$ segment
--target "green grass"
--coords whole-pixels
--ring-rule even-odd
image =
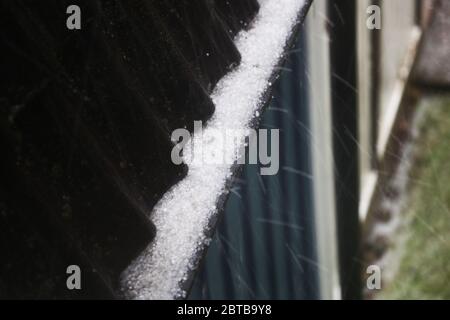
[[[420,130],[421,133],[417,143],[415,165],[411,173],[412,178],[408,204],[405,210],[405,218],[410,221],[402,232],[406,232],[406,240],[400,257],[399,268],[393,281],[382,290],[379,298],[384,299],[450,299],[450,97],[432,97],[423,99],[421,103],[426,104],[426,115]]]

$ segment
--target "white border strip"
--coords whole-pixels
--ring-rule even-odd
[[[327,0],[314,0],[306,21],[307,31],[308,69],[310,83],[309,88],[309,105],[311,126],[313,186],[314,202],[314,219],[317,243],[317,250],[319,269],[320,297],[327,300],[341,298],[341,290],[339,276],[336,218],[335,203],[334,173],[333,169],[334,165],[332,136],[330,65],[330,41],[327,29]]]

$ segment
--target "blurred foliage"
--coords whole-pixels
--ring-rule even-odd
[[[410,222],[406,225],[407,239],[401,255],[399,269],[393,281],[387,285],[379,297],[383,299],[450,299],[450,156],[450,96],[434,96],[421,100],[427,109],[417,145],[417,158],[411,176],[410,200],[407,206],[405,213]]]

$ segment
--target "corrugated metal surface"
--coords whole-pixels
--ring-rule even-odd
[[[307,105],[307,93],[306,54],[303,32],[300,32],[300,38],[295,49],[291,51],[288,61],[274,92],[274,98],[264,116],[261,128],[280,128],[280,172],[274,176],[261,176],[258,165],[246,165],[241,179],[233,189],[223,218],[219,225],[190,295],[190,299],[311,299],[319,297],[318,272],[314,234],[314,229],[311,170],[311,142],[309,130],[309,117]]]
[[[147,217],[154,205],[169,188],[185,176],[187,167],[174,165],[169,156],[173,145],[170,139],[171,130],[181,127],[193,128],[193,120],[207,121],[214,112],[214,105],[209,95],[219,79],[240,63],[240,55],[232,40],[234,33],[247,27],[259,10],[257,0],[222,1],[196,0],[141,1],[109,0],[46,0],[45,5],[33,0],[0,1],[2,60],[2,79],[0,87],[0,218],[0,248],[3,253],[0,269],[0,298],[111,298],[115,296],[119,275],[153,238],[156,232]],[[66,269],[69,264],[78,264],[83,272],[82,291],[69,291],[66,287]],[[79,5],[81,12],[81,30],[71,31],[66,29],[66,8],[72,4]]]

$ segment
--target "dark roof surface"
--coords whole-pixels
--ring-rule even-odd
[[[217,81],[241,60],[232,39],[237,32],[248,25],[258,11],[257,0],[146,0],[122,1],[118,0],[48,1],[10,0],[0,2],[2,73],[0,97],[0,145],[2,152],[0,171],[0,249],[3,253],[0,268],[0,298],[106,298],[115,296],[118,276],[153,238],[156,231],[146,216],[165,192],[186,174],[187,167],[173,165],[170,159],[171,142],[169,132],[182,126],[191,129],[194,120],[207,121],[214,111],[214,106],[209,96]],[[66,287],[66,267],[72,264],[78,264],[83,271],[82,291],[69,291]],[[66,7],[77,4],[82,9],[82,29],[74,31],[66,29]]]

